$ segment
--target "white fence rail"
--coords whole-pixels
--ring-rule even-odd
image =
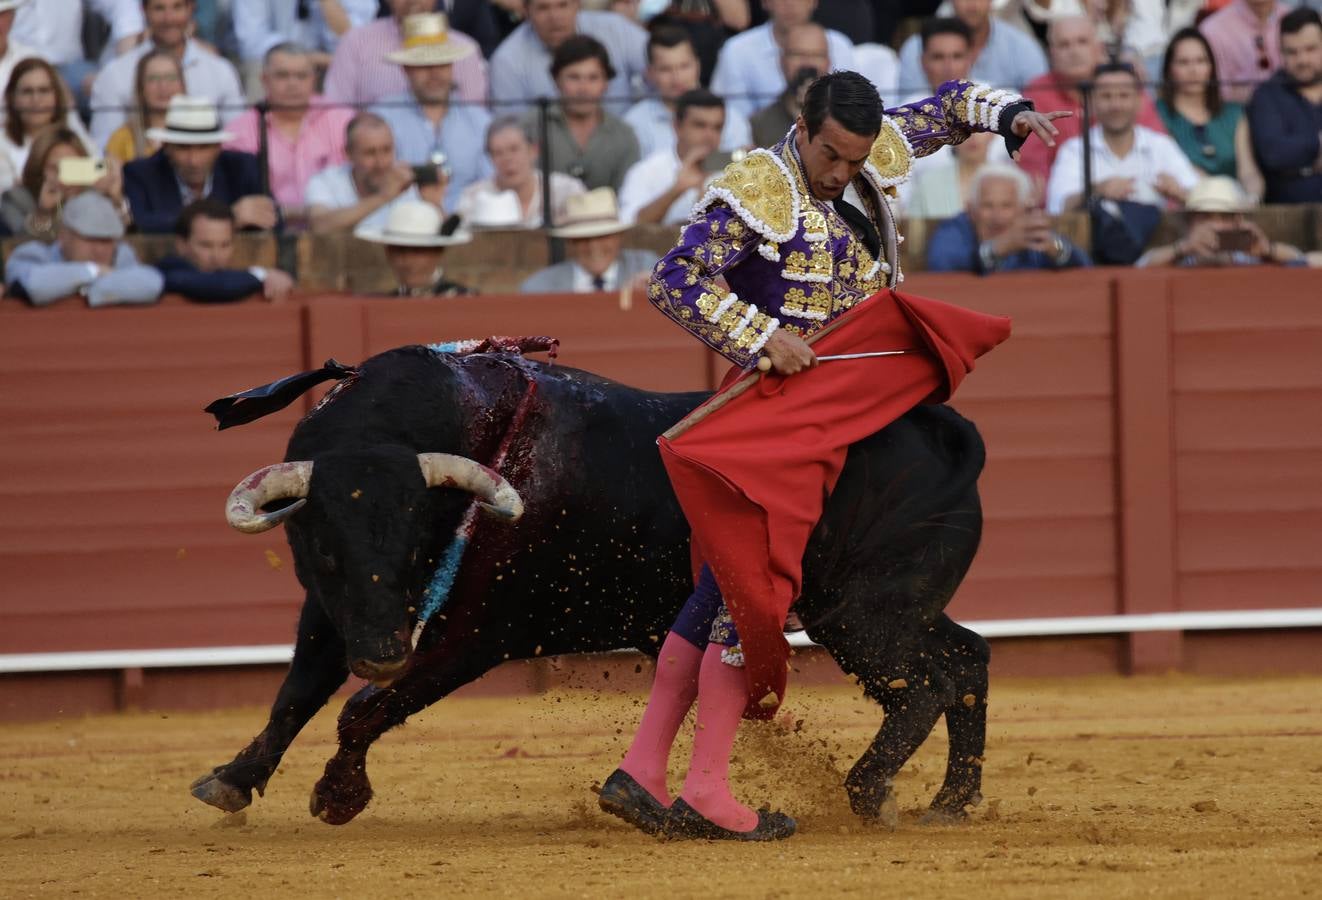
[[[1322,608],[1164,613],[969,621],[960,623],[990,639],[1111,634],[1163,631],[1244,630],[1322,627]],[[41,673],[130,669],[137,668],[176,668],[288,664],[292,657],[292,645],[274,645],[0,654],[0,674]],[[815,646],[803,632],[791,635],[789,641],[794,648]]]

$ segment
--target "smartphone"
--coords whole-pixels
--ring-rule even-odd
[[[1218,250],[1222,252],[1250,252],[1254,244],[1254,233],[1247,228],[1233,228],[1217,231]]]
[[[439,184],[440,180],[438,170],[435,165],[419,165],[412,167],[415,185],[421,187]]]
[[[101,180],[107,173],[107,165],[105,159],[96,159],[89,157],[72,157],[59,160],[58,177],[60,183],[67,186],[90,186]]]

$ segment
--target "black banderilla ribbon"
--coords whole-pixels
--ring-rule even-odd
[[[328,380],[343,381],[357,377],[358,369],[329,358],[321,368],[292,375],[267,384],[217,399],[205,407],[204,411],[214,416],[219,430],[248,423],[284,408],[315,386]]]

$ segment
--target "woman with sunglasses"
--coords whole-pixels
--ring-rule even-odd
[[[1247,131],[1243,126],[1243,105],[1222,100],[1216,61],[1208,42],[1197,28],[1186,27],[1175,34],[1167,46],[1163,61],[1157,109],[1169,133],[1197,169],[1208,175],[1221,175],[1241,179],[1252,194],[1261,181],[1247,144]]]

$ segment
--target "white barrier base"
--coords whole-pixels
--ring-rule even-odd
[[[973,621],[959,623],[989,639],[1055,636],[1069,636],[1164,631],[1276,629],[1322,627],[1322,608],[1163,613]],[[0,674],[111,670],[135,668],[175,668],[288,664],[292,658],[293,645],[274,645],[8,654],[0,654]],[[789,635],[789,643],[796,648],[815,646],[805,632]]]

